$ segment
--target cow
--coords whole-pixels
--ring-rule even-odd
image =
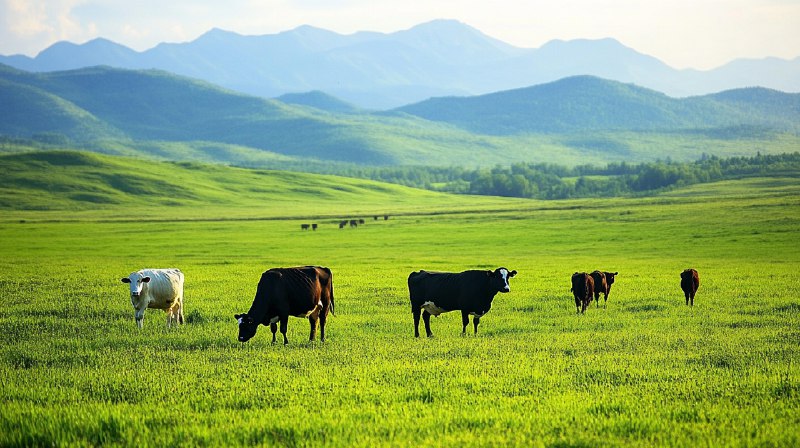
[[[345,228],[344,227],[347,225],[348,221],[346,220],[342,220],[344,221],[340,221],[339,225],[339,229]]]
[[[238,340],[243,343],[253,338],[259,325],[269,325],[272,333],[272,343],[276,343],[277,324],[280,323],[280,329],[285,345],[289,343],[286,335],[289,316],[308,318],[310,325],[310,341],[314,341],[318,320],[321,334],[320,340],[325,342],[325,326],[328,313],[333,313],[334,309],[332,274],[329,268],[317,266],[304,266],[306,267],[275,268],[265,271],[261,276],[253,302],[247,313],[234,315],[238,323]]]
[[[184,324],[183,302],[184,290],[184,274],[178,269],[173,268],[169,269],[143,269],[132,273],[127,277],[123,277],[121,281],[130,285],[130,298],[135,311],[135,318],[138,328],[142,329],[145,310],[146,308],[162,309],[167,313],[166,320],[167,327],[171,326],[173,321],[177,324]]]
[[[307,230],[311,227],[310,226],[309,224],[301,224],[301,230]]]
[[[694,298],[700,283],[698,272],[694,269],[689,268],[684,270],[681,274],[681,288],[684,293],[687,305],[693,306]]]
[[[318,224],[317,223],[313,223],[312,225],[311,223],[311,227],[313,231],[316,231],[318,227]]]
[[[593,277],[585,272],[575,272],[571,278],[572,287],[571,290],[574,296],[577,310],[576,313],[585,313],[586,309],[589,305],[592,299],[594,292],[594,281]]]
[[[593,279],[594,299],[599,307],[599,297],[601,293],[604,295],[604,308],[606,307],[608,294],[610,293],[611,285],[615,282],[615,277],[619,272],[611,272],[595,270],[590,274]]]
[[[411,306],[414,322],[414,329],[415,337],[419,337],[419,322],[421,314],[424,321],[427,337],[434,337],[430,328],[430,315],[438,316],[443,313],[455,310],[460,310],[462,315],[462,335],[466,335],[466,328],[469,322],[469,315],[473,316],[474,333],[476,334],[481,317],[490,311],[493,299],[498,292],[505,293],[510,292],[509,279],[517,274],[516,270],[510,271],[503,267],[493,270],[470,270],[458,273],[420,271],[411,273],[408,278],[408,284]]]

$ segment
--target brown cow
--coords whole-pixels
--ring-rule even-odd
[[[608,294],[610,293],[611,285],[615,282],[615,277],[619,272],[611,272],[595,270],[590,275],[592,276],[594,283],[594,299],[599,307],[599,297],[601,293],[604,295],[604,308],[606,307]]]
[[[585,313],[585,311],[591,302],[594,291],[594,281],[591,275],[590,275],[585,272],[580,273],[576,272],[571,276],[572,286],[571,292],[572,290],[574,296],[577,310],[576,313]]]
[[[289,316],[308,318],[310,325],[310,341],[314,340],[318,321],[321,333],[321,340],[325,341],[325,325],[328,313],[333,313],[334,306],[332,276],[330,268],[315,266],[306,266],[291,268],[273,268],[263,273],[257,287],[257,292],[248,313],[234,315],[239,323],[238,341],[245,342],[254,336],[259,325],[269,326],[272,333],[272,342],[276,343],[276,333],[279,322],[285,345],[289,343],[286,335]]]
[[[700,281],[698,272],[694,269],[685,269],[681,274],[681,288],[685,294],[686,304],[692,306],[696,292],[699,287]]]

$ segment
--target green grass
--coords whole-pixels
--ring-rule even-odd
[[[225,182],[206,166],[193,178],[191,166],[173,165],[174,180],[193,194],[185,206],[162,204],[168,195],[154,194],[154,206],[135,206],[133,199],[150,199],[150,194],[112,192],[117,201],[88,210],[55,207],[59,195],[40,198],[51,210],[4,210],[0,224],[2,286],[6,296],[0,322],[0,445],[378,446],[797,446],[800,440],[796,427],[800,408],[800,303],[793,285],[800,259],[800,188],[794,179],[751,179],[692,187],[651,198],[541,202],[446,196],[358,181],[342,191],[340,178],[308,176],[292,200],[275,207],[281,189],[299,188],[288,177],[259,192],[246,190],[263,174],[242,172]],[[308,322],[293,318],[289,321],[289,346],[272,345],[265,326],[247,345],[237,343],[234,313],[248,310],[260,273],[268,268],[311,263],[329,266],[334,274],[336,316],[329,319],[326,343],[308,343]],[[498,295],[477,336],[460,337],[460,315],[452,312],[432,320],[434,339],[414,339],[405,278],[414,269],[456,270],[502,266],[518,270],[510,294]],[[161,311],[147,311],[143,330],[137,331],[126,288],[118,279],[139,267],[175,267],[186,272],[186,326],[167,331]],[[620,271],[605,310],[592,305],[584,316],[576,315],[568,283],[571,272],[598,268]],[[683,305],[679,271],[691,266],[699,270],[702,282],[693,309]],[[353,212],[391,214],[389,221],[371,221],[356,229],[337,229],[336,216]],[[312,212],[324,217],[317,232],[298,230]],[[137,222],[133,210],[153,218]]]

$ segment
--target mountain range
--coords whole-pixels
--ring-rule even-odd
[[[102,38],[82,44],[58,42],[32,58],[20,55],[0,56],[0,63],[26,71],[41,72],[70,70],[100,65],[130,69],[158,69],[202,80],[242,93],[267,98],[312,91],[324,92],[360,108],[386,110],[441,96],[472,96],[542,84],[577,75],[587,75],[639,85],[675,97],[702,95],[738,88],[758,86],[788,92],[800,92],[800,58],[789,60],[770,58],[755,60],[737,60],[713,70],[676,70],[655,58],[638,52],[613,39],[552,41],[536,49],[518,48],[488,36],[465,24],[450,20],[437,20],[395,33],[359,32],[348,36],[308,26],[276,34],[249,37],[215,28],[189,43],[162,43],[147,51],[139,52]]]
[[[0,137],[49,141],[112,154],[141,155],[172,160],[199,160],[249,166],[271,166],[294,163],[306,167],[312,162],[321,165],[340,162],[371,165],[417,164],[474,166],[523,161],[543,161],[564,163],[653,160],[668,155],[678,160],[695,159],[703,153],[722,155],[785,152],[800,148],[800,95],[761,88],[736,89],[706,96],[678,99],[636,85],[587,76],[568,77],[551,83],[472,97],[437,98],[383,112],[368,112],[322,92],[288,95],[279,100],[246,95],[202,81],[156,70],[131,70],[103,67],[40,73],[32,73],[0,65]]]

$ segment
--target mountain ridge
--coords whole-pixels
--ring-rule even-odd
[[[32,58],[21,56],[0,56],[0,63],[35,72],[62,70],[101,65],[132,69],[156,68],[200,79],[247,94],[270,98],[288,93],[319,90],[326,92],[362,108],[384,110],[415,103],[435,96],[458,95],[476,95],[546,83],[570,76],[590,75],[623,82],[630,82],[678,97],[709,94],[741,87],[761,86],[789,92],[800,92],[800,57],[790,60],[775,58],[735,60],[712,70],[674,69],[656,58],[640,53],[612,38],[597,39],[553,40],[535,49],[519,48],[495,39],[468,25],[452,20],[437,20],[392,33],[361,32],[345,35],[309,26],[302,26],[275,34],[247,36],[215,28],[192,41],[183,43],[162,43],[141,53],[104,39],[96,39],[80,45],[58,42]]]
[[[160,70],[129,70],[107,67],[93,67],[61,72],[32,73],[0,66],[0,137],[67,142],[102,152],[131,154],[143,152],[174,160],[191,154],[191,159],[256,166],[277,161],[374,165],[426,164],[433,165],[489,165],[519,161],[558,160],[651,160],[669,150],[676,159],[698,158],[701,152],[724,155],[743,155],[753,152],[747,138],[774,139],[764,143],[764,152],[780,151],[794,139],[800,126],[800,95],[759,88],[681,99],[635,85],[586,76],[566,78],[556,82],[473,97],[436,98],[380,114],[359,109],[324,92],[288,95],[283,101],[247,95],[200,80],[184,77]],[[681,134],[694,141],[691,145],[667,146]],[[727,142],[708,142],[703,136]]]

